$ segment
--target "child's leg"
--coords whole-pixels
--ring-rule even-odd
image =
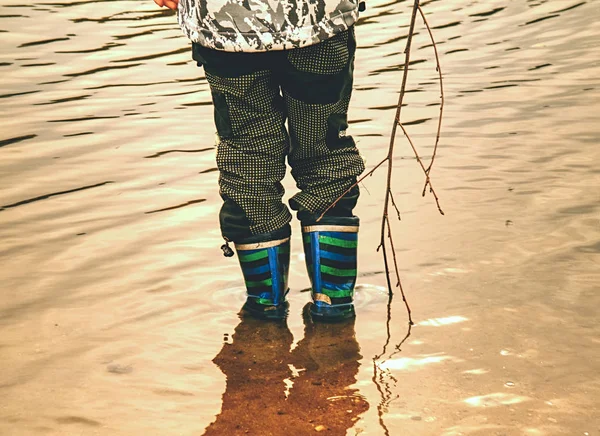
[[[315,222],[320,214],[355,182],[358,175],[364,171],[364,165],[353,139],[346,134],[348,108],[352,87],[352,78],[355,44],[353,28],[320,44],[290,51],[287,56],[289,64],[282,85],[288,112],[291,150],[288,158],[298,187],[301,191],[290,200],[290,204],[297,212],[302,224],[304,246],[308,270],[311,277],[313,305],[311,309],[312,316],[325,320],[343,319],[354,316],[353,300],[356,272],[358,218],[351,214],[358,197],[358,186],[350,191],[319,223]]]
[[[351,29],[319,44],[287,52],[288,64],[282,83],[289,120],[289,129],[291,144],[289,159],[293,175],[300,190],[290,201],[292,208],[298,211],[301,221],[308,221],[311,216],[317,216],[356,181],[356,177],[364,171],[364,164],[352,137],[346,134],[348,109],[352,88],[353,62],[355,49],[354,28]],[[329,215],[351,216],[358,197],[358,187],[344,198]]]
[[[204,64],[207,79],[210,85],[215,111],[215,122],[219,137],[217,152],[217,163],[220,173],[219,182],[220,194],[224,201],[220,214],[221,231],[224,237],[236,243],[259,239],[263,235],[275,232],[273,239],[289,236],[289,230],[281,234],[283,228],[287,228],[291,218],[289,210],[281,201],[284,191],[281,183],[286,171],[285,159],[289,148],[289,140],[285,125],[285,108],[277,80],[269,68],[272,57],[270,53],[259,54],[231,53],[195,47],[195,57]]]
[[[236,244],[240,263],[246,284],[248,297],[245,308],[256,315],[269,318],[280,318],[285,316],[287,308],[285,300],[289,262],[289,243],[291,214],[281,200],[284,192],[281,182],[286,172],[285,160],[290,145],[285,125],[285,108],[278,83],[269,69],[270,54],[258,55],[218,52],[206,49],[196,48],[195,54],[205,67],[207,79],[210,85],[215,111],[215,121],[219,137],[217,152],[217,163],[220,173],[219,182],[220,194],[224,201],[220,214],[221,231],[224,237]]]

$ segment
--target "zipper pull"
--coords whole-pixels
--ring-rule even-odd
[[[223,252],[223,255],[226,257],[232,257],[234,256],[234,252],[229,245],[229,241],[230,242],[227,238],[223,238],[225,239],[225,244],[220,247]]]

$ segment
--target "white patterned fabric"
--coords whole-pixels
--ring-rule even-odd
[[[346,30],[358,20],[358,8],[359,0],[180,0],[178,10],[179,25],[190,40],[208,48],[233,52],[259,52],[273,50],[284,50],[308,46],[328,39]]]

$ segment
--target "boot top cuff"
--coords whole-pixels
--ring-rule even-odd
[[[334,232],[353,233],[357,233],[359,228],[358,225],[345,225],[317,224],[312,225],[302,226],[302,233],[319,232]]]
[[[282,245],[288,242],[290,239],[288,236],[287,238],[275,240],[259,242],[240,244],[235,243],[235,247],[237,251],[244,251],[261,249],[274,247]]]

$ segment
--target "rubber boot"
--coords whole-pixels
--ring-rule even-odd
[[[359,221],[357,217],[339,218],[329,218],[325,217],[321,222],[302,226],[303,241],[306,263],[312,286],[311,292],[312,302],[309,310],[314,320],[331,321],[336,321],[355,317],[353,301],[357,270],[357,246]]]
[[[252,243],[240,244],[235,244],[247,290],[247,300],[242,309],[259,318],[272,319],[282,319],[286,317],[289,305],[285,299],[288,292],[288,277],[290,258],[290,237],[283,239]]]

